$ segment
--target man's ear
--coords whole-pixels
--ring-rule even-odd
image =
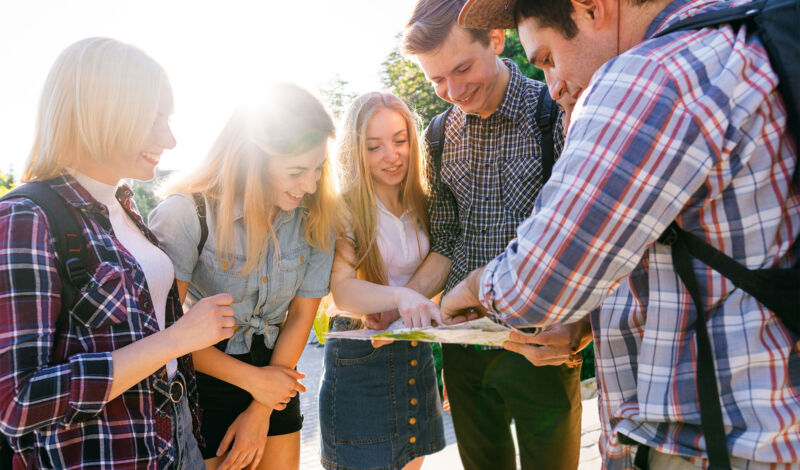
[[[488,31],[489,39],[489,46],[492,50],[495,55],[499,55],[504,51],[505,38],[504,29],[494,29]]]
[[[575,14],[574,18],[580,29],[581,23],[588,24],[595,29],[601,29],[609,23],[609,6],[607,0],[571,0]]]

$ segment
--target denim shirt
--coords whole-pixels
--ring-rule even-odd
[[[234,318],[238,327],[228,342],[225,352],[229,354],[244,354],[250,350],[252,335],[262,334],[267,348],[273,348],[279,333],[279,326],[286,317],[289,305],[294,297],[321,298],[328,293],[333,254],[332,247],[326,252],[310,246],[305,238],[305,208],[301,207],[289,212],[279,210],[273,225],[280,249],[280,262],[271,239],[265,240],[268,245],[266,259],[249,274],[242,276],[238,274],[246,262],[246,236],[241,202],[234,207],[234,236],[236,247],[235,263],[227,267],[217,258],[216,216],[215,205],[206,198],[208,237],[199,256],[197,247],[201,236],[200,223],[193,198],[186,194],[175,194],[165,199],[150,213],[149,224],[174,264],[176,279],[190,283],[186,300],[189,305],[200,299],[220,293],[230,293],[233,299]]]

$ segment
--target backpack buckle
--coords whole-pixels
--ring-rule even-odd
[[[77,257],[73,257],[65,260],[64,265],[66,271],[66,275],[74,286],[83,286],[89,281],[89,275],[84,264],[82,259]]]
[[[671,223],[658,239],[658,242],[670,246],[674,245],[678,241],[679,233]]]

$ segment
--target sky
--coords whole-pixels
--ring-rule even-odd
[[[1,0],[0,8],[0,136],[6,147],[0,154],[0,170],[7,172],[11,166],[16,176],[20,175],[31,146],[36,111],[43,82],[55,58],[69,44],[90,36],[107,36],[138,46],[160,63],[166,70],[174,91],[175,111],[170,123],[179,145],[164,154],[160,167],[167,169],[179,169],[201,160],[235,105],[257,98],[266,83],[282,81],[294,82],[316,92],[337,76],[348,82],[351,90],[358,93],[380,89],[380,64],[397,44],[397,38],[413,9],[414,0],[305,0],[301,1],[245,0],[208,1],[204,0]]]

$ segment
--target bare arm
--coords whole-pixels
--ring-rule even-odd
[[[371,314],[394,310],[396,309],[406,325],[410,327],[430,326],[432,318],[438,320],[438,307],[425,296],[407,287],[390,286],[382,285],[358,279],[355,264],[356,255],[352,243],[346,239],[339,239],[336,243],[336,247],[331,276],[331,289],[336,307],[347,311]]]
[[[450,259],[436,252],[430,252],[405,287],[407,287],[414,290],[429,298],[433,298],[443,290],[450,272],[451,264]]]
[[[321,299],[313,298],[295,297],[290,303],[287,317],[282,326],[270,362],[271,367],[276,365],[291,368],[295,367],[308,340],[309,333],[313,323]]]

